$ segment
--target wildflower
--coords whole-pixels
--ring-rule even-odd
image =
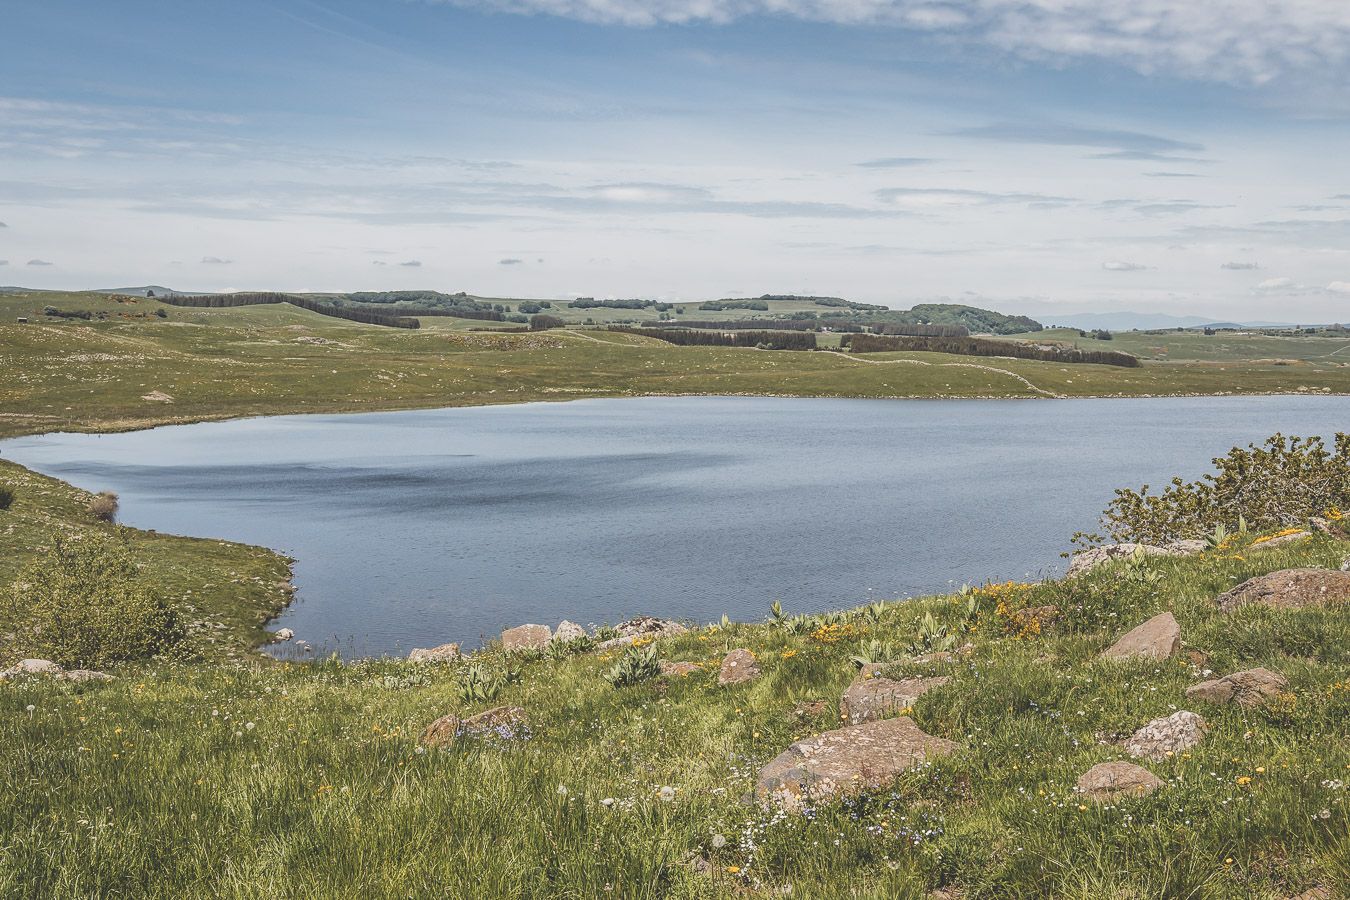
[[[34,704],[28,704],[26,707],[26,711],[31,714],[35,711],[36,707]]]
[[[725,871],[729,874],[736,874],[740,872],[740,867],[733,865],[726,867]]]
[[[559,797],[567,797],[569,793],[568,789],[565,785],[560,783],[557,788],[556,792]]]
[[[414,752],[419,755],[426,753],[426,747],[418,745],[420,746],[416,747]]]
[[[251,731],[255,729],[255,723],[251,721],[246,723],[245,728],[246,730]]]
[[[711,841],[711,846],[715,849],[723,849],[727,844],[727,838],[719,833],[713,835]]]
[[[1250,784],[1253,779],[1249,776],[1240,776],[1236,779],[1236,783],[1240,786],[1245,786]]]
[[[601,800],[601,804],[607,808],[612,807],[616,802],[614,798],[610,797],[607,797]]]
[[[1256,774],[1264,774],[1266,771],[1265,767],[1258,766],[1254,770]]]
[[[661,787],[658,793],[659,799],[663,802],[670,802],[674,800],[675,796],[675,789],[668,785]]]
[[[1233,864],[1233,860],[1230,856],[1224,859],[1224,866],[1230,866]]]

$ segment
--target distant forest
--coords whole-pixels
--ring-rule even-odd
[[[816,335],[810,332],[736,331],[731,333],[665,328],[643,328],[612,326],[608,330],[654,338],[676,345],[692,346],[756,347],[761,349],[782,350],[816,350]]]
[[[287,294],[268,292],[196,296],[165,296],[158,298],[161,302],[180,307],[207,308],[225,308],[258,305],[287,303],[319,314],[367,324],[410,329],[416,329],[421,326],[417,319],[390,315],[354,308],[341,307]]]
[[[1071,348],[967,337],[886,336],[866,334],[846,334],[841,343],[855,353],[906,351],[926,351],[988,357],[1008,357],[1068,363],[1088,363],[1127,367],[1137,367],[1141,364],[1136,357],[1126,353],[1114,351],[1087,351]]]

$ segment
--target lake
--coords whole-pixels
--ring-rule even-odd
[[[809,612],[950,589],[986,580],[1033,579],[1061,571],[1073,532],[1093,529],[1114,488],[1202,475],[1215,455],[1278,432],[1327,436],[1350,425],[1350,397],[1281,397],[1007,401],[924,401],[700,397],[628,399],[381,413],[288,416],[169,427],[115,435],[54,434],[0,442],[4,457],[91,490],[115,490],[121,497],[121,522],[138,527],[266,545],[296,557],[297,602],[277,621],[311,643],[352,655],[395,654],[456,639],[470,645],[523,622],[612,623],[641,613],[695,620],[761,620],[775,598],[790,612]]]

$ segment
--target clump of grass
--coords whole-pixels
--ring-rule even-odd
[[[630,647],[605,675],[605,679],[616,688],[634,685],[657,677],[660,673],[660,666],[655,646],[649,645],[641,647]]]
[[[109,491],[103,491],[93,496],[88,503],[87,508],[91,515],[98,521],[111,523],[115,521],[119,508],[119,499],[116,493]]]

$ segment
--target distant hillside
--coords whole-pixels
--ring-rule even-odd
[[[1041,331],[1045,327],[1039,322],[1026,316],[1010,315],[981,308],[958,304],[918,304],[907,312],[901,312],[897,314],[910,317],[907,321],[916,324],[951,325],[962,325],[974,333],[1010,334]]]
[[[1294,327],[1289,323],[1248,321],[1244,323],[1230,322],[1217,322],[1213,319],[1196,316],[1181,316],[1159,313],[1142,313],[1123,311],[1119,312],[1056,314],[1045,318],[1054,325],[1090,329],[1104,329],[1116,331],[1216,327]]]

